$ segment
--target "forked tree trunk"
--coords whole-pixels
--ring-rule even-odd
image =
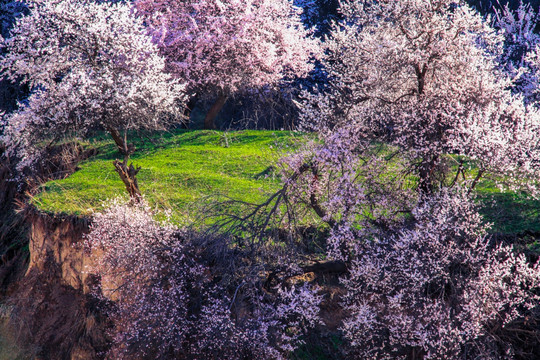
[[[142,198],[136,177],[141,168],[139,167],[134,167],[132,163],[128,165],[130,156],[135,150],[134,145],[128,144],[126,136],[122,137],[117,129],[113,128],[108,128],[108,130],[116,144],[118,149],[123,156],[123,162],[117,159],[113,161],[113,163],[115,170],[119,175],[124,184],[129,195],[133,203],[138,203]]]
[[[127,191],[132,201],[133,202],[137,203],[141,200],[142,196],[138,186],[138,184],[136,176],[142,167],[134,167],[132,163],[127,165],[127,159],[125,156],[124,161],[114,160],[113,162],[116,171],[119,175],[121,179],[124,183]]]
[[[204,120],[204,129],[216,129],[215,123],[215,119],[223,107],[226,102],[228,97],[226,95],[220,94],[216,100],[207,113]]]

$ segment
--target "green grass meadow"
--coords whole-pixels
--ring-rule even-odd
[[[247,131],[231,132],[178,130],[171,132],[161,133],[148,138],[132,139],[137,149],[131,158],[134,165],[142,167],[137,177],[141,191],[147,200],[155,208],[172,210],[172,221],[180,223],[188,223],[198,208],[212,197],[227,197],[250,202],[260,202],[279,186],[279,177],[273,170],[277,159],[306,141],[306,136],[296,133],[281,131]],[[75,215],[88,215],[105,207],[108,200],[117,197],[126,197],[126,190],[114,168],[112,161],[120,156],[111,138],[102,135],[82,144],[86,147],[95,147],[98,151],[97,155],[79,164],[77,171],[64,179],[46,182],[32,200],[40,211]]]
[[[148,137],[132,137],[137,149],[132,158],[134,165],[142,167],[138,176],[140,189],[150,205],[158,209],[171,211],[171,220],[179,225],[192,223],[206,203],[225,197],[250,202],[262,202],[279,187],[279,175],[273,170],[279,158],[297,148],[310,137],[306,134],[283,131],[242,131],[230,132],[199,130],[177,130],[152,135]],[[121,156],[108,135],[104,134],[83,142],[83,146],[97,149],[99,154],[79,164],[77,171],[65,178],[44,183],[32,199],[32,203],[42,212],[86,216],[103,209],[111,199],[118,197],[127,198],[127,193],[111,162]],[[492,232],[507,234],[540,233],[540,200],[535,200],[521,194],[500,191],[492,187],[490,181],[480,181],[476,189],[484,206],[482,211],[487,221],[493,224]]]

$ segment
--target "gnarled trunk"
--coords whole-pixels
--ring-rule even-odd
[[[134,167],[132,163],[128,166],[126,157],[122,163],[118,160],[114,160],[113,164],[114,164],[116,172],[118,173],[121,179],[124,183],[127,191],[131,199],[135,202],[139,202],[142,196],[139,189],[138,184],[136,176],[142,167]]]
[[[207,113],[204,120],[204,129],[216,129],[215,120],[215,119],[223,107],[226,102],[228,97],[226,95],[220,94],[216,100]]]
[[[134,167],[132,163],[128,165],[130,156],[135,150],[135,145],[127,143],[127,137],[125,133],[123,138],[117,129],[113,128],[108,128],[108,129],[120,152],[124,157],[123,161],[116,160],[112,161],[116,171],[119,175],[124,184],[132,202],[139,202],[142,197],[136,177],[141,168],[139,167]]]

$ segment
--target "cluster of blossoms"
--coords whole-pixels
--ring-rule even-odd
[[[450,0],[425,1],[415,0],[391,1],[357,1],[343,2],[341,10],[345,20],[334,26],[329,40],[325,42],[326,56],[324,63],[330,77],[330,90],[323,94],[307,95],[309,101],[304,107],[304,121],[310,128],[329,129],[337,127],[354,127],[380,141],[395,145],[402,149],[420,179],[419,188],[426,193],[433,191],[437,167],[441,165],[443,154],[460,154],[475,160],[482,172],[499,172],[517,180],[525,173],[536,178],[538,170],[538,132],[540,128],[540,116],[535,108],[525,106],[521,95],[514,95],[510,89],[513,85],[511,78],[499,68],[498,56],[503,50],[503,38],[479,15],[463,3]]]
[[[512,78],[515,83],[513,88],[515,92],[523,94],[525,101],[529,103],[536,101],[535,89],[537,81],[534,78],[534,71],[532,63],[527,59],[527,55],[535,50],[540,43],[540,36],[533,31],[538,20],[538,13],[533,9],[531,5],[520,2],[519,7],[513,12],[508,4],[494,14],[493,26],[501,32],[504,37],[504,51],[498,55],[498,59],[504,71]]]
[[[350,277],[343,281],[348,291],[344,306],[350,313],[343,326],[343,331],[362,358],[406,358],[413,350],[429,359],[446,358],[458,359],[473,354],[482,358],[498,359],[498,350],[489,334],[495,323],[503,327],[539,303],[540,297],[533,292],[540,284],[540,271],[538,264],[533,266],[527,262],[524,255],[515,255],[510,247],[491,244],[486,234],[486,227],[469,197],[462,190],[455,193],[443,192],[420,205],[411,212],[416,221],[412,228],[405,227],[393,236],[365,241],[358,239],[355,248],[355,258],[350,267]],[[505,349],[507,354],[511,354],[511,349]]]
[[[26,7],[24,3],[19,1],[2,1],[0,4],[0,35],[4,38],[9,37],[9,31],[12,27],[15,19],[23,15],[26,10]]]
[[[95,215],[90,232],[85,241],[86,250],[94,260],[88,271],[99,278],[98,286],[94,290],[95,294],[115,301],[110,314],[115,323],[114,346],[109,355],[112,358],[130,358],[134,353],[151,358],[184,357],[203,359],[237,359],[250,358],[257,359],[282,358],[299,344],[299,337],[305,330],[318,322],[318,309],[321,298],[307,285],[280,289],[272,296],[262,292],[253,294],[249,304],[242,304],[236,300],[240,287],[231,292],[220,284],[219,278],[232,274],[213,274],[212,269],[197,262],[197,257],[186,242],[181,231],[169,225],[159,223],[152,218],[153,212],[144,202],[135,206],[116,201],[105,212]]]
[[[381,144],[375,146],[366,134],[357,128],[351,127],[343,127],[327,133],[323,136],[324,144],[310,143],[304,149],[284,158],[282,162],[282,175],[287,186],[287,198],[293,204],[313,209],[317,217],[330,226],[330,233],[327,239],[328,256],[333,259],[346,260],[350,259],[351,250],[359,237],[372,236],[372,232],[389,231],[395,224],[400,222],[401,214],[407,213],[415,204],[419,196],[412,186],[407,185],[408,180],[401,175],[407,171],[406,164],[384,160],[392,150],[388,146]]]
[[[138,15],[142,16],[149,25],[152,36],[168,60],[167,64],[170,71],[186,82],[192,91],[230,94],[243,89],[258,87],[276,83],[284,77],[304,76],[313,68],[309,58],[319,52],[318,44],[304,27],[300,19],[300,9],[296,7],[288,0],[257,0],[241,1],[237,0],[181,1],[168,2],[151,0],[137,0],[135,4]]]

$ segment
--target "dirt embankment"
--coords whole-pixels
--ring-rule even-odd
[[[87,295],[93,279],[83,271],[91,258],[82,251],[80,245],[83,240],[83,234],[88,230],[88,220],[71,217],[57,217],[34,212],[26,216],[31,225],[29,247],[30,255],[28,268],[24,277],[17,282],[9,299],[11,307],[10,322],[17,335],[19,342],[33,345],[39,359],[68,359],[73,360],[100,359],[100,353],[105,352],[108,342],[106,334],[107,320],[98,310],[103,307],[94,297]]]
[[[34,272],[47,272],[51,266],[57,267],[58,272],[57,277],[63,284],[84,292],[86,276],[84,270],[89,258],[83,254],[81,247],[84,235],[88,230],[89,223],[88,219],[73,217],[74,216],[67,217],[42,214],[34,210],[30,210],[27,218],[30,225],[29,258],[29,264],[25,275],[28,276]]]
[[[62,217],[43,214],[27,204],[28,195],[34,191],[40,183],[52,179],[62,178],[76,171],[77,163],[95,153],[84,149],[76,144],[65,144],[51,150],[48,160],[31,176],[23,175],[26,181],[22,184],[12,180],[16,175],[12,161],[0,150],[0,301],[3,305],[3,323],[7,323],[12,336],[20,346],[31,350],[29,358],[69,360],[97,359],[105,351],[108,342],[105,334],[106,322],[98,310],[103,304],[97,304],[97,300],[88,295],[88,286],[91,281],[83,270],[87,260],[80,247],[74,246],[83,240],[83,234],[88,230],[88,220],[74,217]]]
[[[28,257],[29,231],[31,224],[28,217],[20,210],[26,207],[27,200],[38,188],[41,183],[49,180],[62,178],[76,171],[78,163],[96,153],[93,149],[88,150],[75,143],[69,143],[50,148],[48,153],[47,160],[42,162],[32,171],[26,169],[22,171],[16,170],[16,160],[11,157],[0,144],[0,298],[7,295],[12,284],[25,274],[28,263]]]

